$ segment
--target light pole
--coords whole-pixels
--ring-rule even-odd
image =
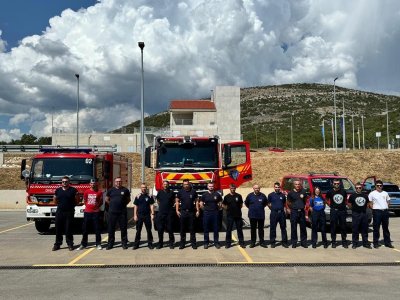
[[[389,129],[389,116],[388,107],[388,103],[386,100],[386,111],[387,119],[386,117],[387,129],[386,127],[387,131],[387,146],[389,150],[390,148],[390,144]]]
[[[75,74],[75,76],[77,79],[77,117],[76,140],[76,148],[80,147],[79,146],[79,74]]]
[[[278,141],[277,128],[275,128],[275,147],[277,148],[278,143],[276,142]]]
[[[145,176],[144,169],[145,159],[144,154],[145,156],[144,137],[144,80],[143,59],[143,49],[145,46],[144,42],[138,42],[138,45],[141,50],[141,123],[140,121],[141,127],[141,156],[141,181],[145,183]]]
[[[326,149],[325,134],[325,127],[324,118],[322,121],[322,126],[321,131],[322,129],[323,144],[323,148],[325,152]]]
[[[345,121],[345,112],[344,99],[344,97],[342,101],[343,107],[342,120],[343,124],[343,128],[342,132],[343,136],[343,151],[346,151],[346,138]]]
[[[366,118],[362,115],[361,114],[362,126],[362,134],[363,146],[363,150],[365,150],[365,138],[364,123],[364,118]]]
[[[351,115],[352,119],[352,138],[353,146],[353,150],[355,150],[355,139],[354,124],[354,116],[353,114]]]
[[[292,111],[291,116],[291,149],[293,152],[293,117],[294,113]]]
[[[335,144],[335,149],[337,153],[338,148],[337,141],[337,120],[336,103],[336,96],[335,87],[335,83],[338,78],[337,76],[334,80],[334,128]]]

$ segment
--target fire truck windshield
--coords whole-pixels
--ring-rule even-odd
[[[32,176],[31,180],[38,183],[43,182],[43,183],[48,182],[61,181],[62,177],[65,176],[69,176],[71,181],[82,182],[89,182],[93,175],[93,158],[44,158],[42,159],[34,159],[32,165]]]
[[[158,149],[158,153],[157,168],[174,168],[178,167],[205,168],[218,168],[218,143],[189,143],[185,144],[171,143],[165,143]]]

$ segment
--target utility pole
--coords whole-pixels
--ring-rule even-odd
[[[365,150],[365,137],[364,122],[364,118],[366,118],[362,115],[361,114],[362,126],[362,134],[363,146],[363,150]]]
[[[387,125],[387,146],[389,150],[391,148],[390,144],[389,129],[389,118],[388,103],[386,99],[386,113],[387,117],[386,119],[387,123],[386,121]]]
[[[353,146],[353,150],[355,150],[355,139],[354,124],[354,116],[353,114],[351,115],[352,119],[352,138]]]

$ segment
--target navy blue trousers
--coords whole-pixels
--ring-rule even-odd
[[[388,228],[389,226],[389,211],[387,210],[383,210],[373,209],[373,242],[376,246],[379,242],[380,234],[380,227],[382,226],[384,240],[384,244],[386,245],[390,245],[391,244],[390,233]]]
[[[214,238],[214,243],[219,243],[219,239],[218,220],[218,211],[206,211],[205,209],[203,216],[204,241],[206,245],[207,244],[209,243],[209,237],[210,227],[211,227],[213,232]]]
[[[275,244],[276,240],[276,228],[278,223],[279,223],[281,231],[282,241],[283,243],[287,243],[288,237],[287,239],[286,220],[286,215],[283,209],[281,210],[271,210],[270,217],[270,242]]]
[[[296,244],[298,240],[297,229],[297,224],[299,224],[300,228],[300,240],[302,245],[306,245],[307,241],[307,235],[306,226],[305,213],[304,209],[299,210],[295,209],[293,209],[292,208],[290,217],[291,227],[291,240],[292,244]]]

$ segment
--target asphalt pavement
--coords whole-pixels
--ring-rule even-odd
[[[321,245],[317,249],[300,247],[286,249],[280,246],[273,249],[259,247],[242,249],[238,245],[228,249],[211,247],[207,250],[202,248],[203,234],[196,234],[199,247],[196,251],[188,247],[182,250],[165,248],[158,250],[148,250],[145,240],[138,250],[123,250],[118,243],[115,248],[109,251],[94,249],[94,235],[89,235],[89,248],[81,251],[69,251],[64,243],[60,251],[51,252],[55,237],[53,228],[48,234],[37,234],[33,222],[26,222],[24,211],[0,211],[0,295],[8,295],[10,299],[60,298],[83,297],[88,299],[101,297],[107,295],[112,298],[132,297],[137,298],[156,298],[163,297],[179,299],[214,297],[218,299],[237,299],[262,297],[266,299],[298,299],[304,297],[312,299],[342,299],[346,297],[369,299],[380,297],[387,299],[398,299],[400,295],[397,282],[400,277],[400,218],[391,215],[389,226],[394,249],[387,248],[383,246],[378,249],[366,249],[361,247],[356,249],[340,247],[324,249]],[[132,241],[136,230],[131,226],[128,230],[128,237]],[[80,243],[81,235],[79,231],[74,235],[76,247]],[[266,240],[270,236],[267,217],[265,231]],[[250,233],[249,228],[244,228],[245,239],[249,241]],[[220,240],[225,241],[225,232],[220,232]],[[280,241],[280,231],[278,226],[277,234]],[[308,227],[308,239],[312,234]],[[144,228],[141,237],[146,238]],[[115,238],[119,242],[119,231]],[[103,233],[104,244],[107,233]],[[179,243],[179,233],[175,240]],[[157,242],[157,233],[153,233]],[[351,240],[350,231],[347,238]]]

